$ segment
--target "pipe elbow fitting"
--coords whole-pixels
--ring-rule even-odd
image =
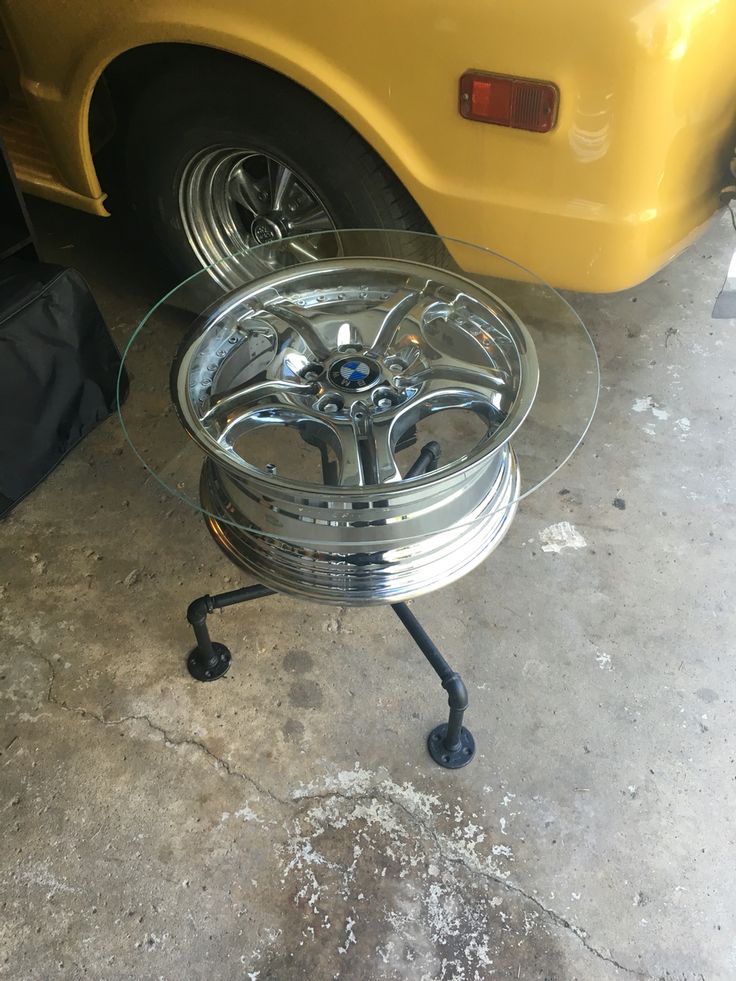
[[[187,620],[190,625],[202,625],[206,620],[207,615],[214,611],[214,605],[212,599],[209,595],[205,595],[193,600],[190,604],[187,610]]]
[[[442,683],[443,688],[448,692],[448,701],[450,708],[463,711],[468,708],[469,701],[466,687],[460,675],[453,671]]]

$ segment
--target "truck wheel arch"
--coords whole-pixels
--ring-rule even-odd
[[[167,71],[186,65],[205,74],[209,70],[214,72],[223,65],[240,66],[244,71],[257,72],[265,81],[270,76],[287,82],[319,102],[347,125],[375,152],[421,211],[420,206],[394,167],[351,121],[321,97],[292,78],[263,63],[233,52],[198,44],[168,41],[139,45],[120,52],[107,63],[96,79],[89,98],[87,117],[88,150],[98,174],[103,191],[110,190],[104,183],[116,180],[112,168],[105,166],[103,149],[125,139],[127,124],[134,106],[149,84]]]

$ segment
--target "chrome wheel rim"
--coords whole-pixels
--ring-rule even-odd
[[[294,244],[295,262],[332,257],[338,253],[337,239],[323,233],[335,230],[336,225],[318,194],[308,181],[277,157],[253,149],[220,147],[207,149],[192,157],[183,171],[179,189],[180,215],[189,244],[202,265],[211,268],[212,275],[227,286],[236,286],[243,279],[220,260],[258,246],[260,258],[267,268],[276,266],[268,246],[291,236],[300,236]],[[279,262],[283,266],[283,251]]]
[[[535,348],[525,326],[499,298],[456,274],[404,260],[372,258],[311,263],[264,278],[226,295],[197,325],[184,342],[172,370],[172,394],[182,422],[207,455],[200,491],[211,531],[229,556],[276,588],[326,602],[372,603],[400,601],[438,587],[468,572],[500,542],[512,519],[519,492],[518,466],[509,442],[533,405],[539,379]],[[408,452],[421,427],[459,409],[481,423],[468,446],[458,446],[452,433],[443,438],[442,459],[431,472],[416,471]],[[275,453],[287,430],[320,453],[319,473],[301,471],[300,455],[289,448],[277,466],[254,458],[258,452]]]

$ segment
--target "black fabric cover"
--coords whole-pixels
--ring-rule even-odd
[[[0,263],[0,516],[33,489],[94,426],[114,411],[120,357],[97,306],[83,278],[76,271],[52,265],[10,259]]]

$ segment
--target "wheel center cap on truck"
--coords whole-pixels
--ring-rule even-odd
[[[256,217],[252,223],[251,228],[251,234],[259,245],[266,244],[282,238],[282,234],[280,229],[276,223],[265,217]]]

